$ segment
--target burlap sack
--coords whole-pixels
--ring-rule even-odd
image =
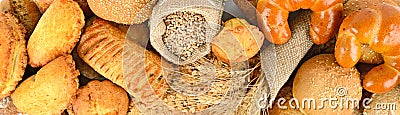
[[[211,49],[210,46],[211,39],[219,32],[220,23],[223,10],[222,4],[222,0],[160,0],[157,4],[153,9],[152,15],[149,21],[150,33],[150,41],[152,46],[167,60],[175,64],[183,65],[194,62],[209,53]],[[200,14],[204,17],[207,23],[206,32],[206,45],[204,45],[197,50],[193,52],[191,56],[184,60],[167,50],[167,48],[163,41],[162,35],[166,32],[166,26],[163,20],[165,17],[178,11],[188,11]]]
[[[273,100],[276,98],[277,94],[282,87],[290,77],[290,76],[297,66],[302,58],[304,57],[308,50],[312,47],[313,43],[310,39],[309,34],[311,11],[305,11],[298,14],[300,15],[294,18],[294,20],[289,22],[290,27],[292,34],[290,40],[286,43],[282,45],[270,45],[261,51],[261,61],[263,70],[266,76],[267,81],[270,89],[269,96],[270,99]]]

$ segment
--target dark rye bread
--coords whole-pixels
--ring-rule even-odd
[[[28,38],[35,28],[35,27],[39,20],[41,15],[39,10],[36,5],[32,0],[10,0],[12,1],[11,3],[13,10],[14,15],[18,18],[27,31],[27,38]]]

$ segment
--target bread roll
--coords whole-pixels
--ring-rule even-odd
[[[330,115],[331,114],[343,114],[347,115],[353,113],[352,101],[349,102],[350,108],[346,108],[340,109],[339,107],[335,109],[330,107],[330,103],[322,101],[324,99],[338,99],[337,103],[340,104],[340,99],[350,99],[361,100],[362,94],[362,89],[361,85],[360,74],[355,67],[351,68],[344,68],[338,65],[333,54],[322,54],[314,57],[305,62],[299,69],[294,79],[293,86],[293,97],[299,100],[300,106],[300,111],[305,114],[315,115],[322,113]],[[311,105],[311,108],[308,108],[309,103],[303,101],[307,99],[315,99],[316,105]],[[321,105],[325,105],[321,109],[317,106]],[[305,103],[305,108],[301,107]],[[346,102],[343,102],[344,105]],[[315,107],[316,109],[312,108]]]
[[[73,49],[78,41],[83,27],[85,22],[84,17],[82,11],[77,3],[71,0],[56,0],[43,15],[39,21],[37,26],[31,36],[28,42],[28,46],[29,64],[33,67],[39,67],[44,65],[61,55],[70,54]]]
[[[76,100],[74,100],[72,105],[75,115],[103,115],[107,114],[118,115],[126,115],[128,111],[129,101],[128,95],[127,94],[124,89],[118,86],[107,80],[103,81],[102,81],[95,80],[90,82],[85,86],[81,87],[77,92]]]
[[[118,1],[112,0],[87,0],[88,3],[90,8],[94,13],[95,14],[101,18],[118,23],[127,24],[137,24],[141,23],[145,21],[150,17],[152,9],[155,4],[156,0],[116,0]]]
[[[51,62],[40,69],[37,74],[30,77],[21,83],[15,91],[11,96],[12,100],[13,100],[16,107],[22,112],[26,114],[42,115],[45,114],[61,114],[69,106],[73,99],[78,89],[79,84],[77,76],[80,74],[75,68],[75,63],[72,58],[72,56],[61,56]]]
[[[211,43],[212,47],[212,51],[218,58],[219,59],[226,63],[241,62],[245,61],[251,58],[256,55],[259,51],[264,41],[264,37],[261,31],[255,26],[251,25],[244,19],[235,18],[225,22],[223,30],[216,36],[213,39]]]
[[[26,45],[25,36],[25,29],[13,15],[9,13],[0,13],[0,66],[1,64],[0,71],[0,99],[10,95],[15,88],[18,84],[18,83],[22,78],[23,74],[24,74],[27,63]]]

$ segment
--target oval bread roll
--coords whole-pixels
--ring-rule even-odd
[[[294,79],[293,86],[293,97],[299,100],[300,106],[300,112],[307,114],[314,115],[322,113],[330,115],[333,114],[343,114],[347,115],[353,113],[352,101],[349,102],[350,108],[346,108],[342,109],[338,108],[335,109],[330,107],[329,102],[325,101],[322,108],[317,107],[322,105],[323,99],[350,99],[361,100],[362,94],[362,89],[360,77],[360,74],[355,67],[351,68],[344,68],[337,64],[334,55],[330,54],[322,54],[314,57],[305,62],[299,69]],[[317,104],[309,108],[307,107],[309,103],[303,101],[309,99],[314,99]],[[305,103],[305,108],[301,107]],[[312,107],[316,106],[316,110]]]

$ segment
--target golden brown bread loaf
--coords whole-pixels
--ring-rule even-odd
[[[27,62],[26,48],[25,33],[26,32],[23,26],[19,23],[18,19],[14,17],[11,13],[0,13],[0,51],[0,66],[1,64],[0,71],[0,99],[10,95],[17,85],[20,80],[21,80],[24,73]]]
[[[82,36],[79,44],[77,49],[79,57],[99,73],[113,82],[122,87],[125,87],[124,81],[122,74],[122,47],[123,49],[125,35],[126,33],[115,27],[110,24],[109,22],[99,18],[98,18],[93,21],[92,25],[88,26]]]
[[[84,17],[82,11],[77,3],[71,0],[56,0],[43,15],[39,21],[37,25],[28,42],[28,46],[29,64],[33,67],[39,67],[44,65],[61,55],[70,54],[73,49],[78,41],[83,27],[85,22]]]
[[[302,64],[297,73],[294,79],[293,86],[293,97],[300,101],[300,111],[305,114],[309,114],[313,115],[322,113],[327,114],[345,114],[347,115],[353,113],[352,101],[349,102],[350,106],[349,108],[339,109],[341,108],[331,108],[327,103],[320,100],[327,99],[343,99],[361,100],[362,94],[362,89],[360,77],[360,74],[355,67],[351,68],[344,68],[339,65],[335,60],[334,55],[330,54],[320,54],[308,60]],[[305,108],[301,107],[301,105],[307,104],[306,102],[302,102],[307,99],[315,99],[317,104],[308,109],[305,105]],[[324,105],[323,108],[319,108],[321,104]]]
[[[77,92],[76,100],[74,100],[72,106],[73,106],[73,110],[75,115],[103,115],[107,114],[118,115],[126,115],[128,111],[129,102],[130,102],[127,94],[124,89],[118,86],[107,80],[103,81],[102,81],[95,80],[90,82],[85,86],[81,87]]]
[[[118,23],[127,24],[138,24],[143,22],[147,20],[150,16],[154,5],[157,0],[120,0],[116,1],[112,0],[87,0],[88,3],[90,8],[94,13],[95,14],[101,18]]]
[[[33,114],[37,115],[48,114],[60,114],[69,106],[73,99],[75,95],[79,85],[77,75],[78,77],[79,73],[75,68],[75,65],[72,56],[61,56],[51,62],[40,69],[37,74],[30,77],[24,81],[19,85],[15,91],[11,96],[13,100],[15,105],[18,109],[20,111],[26,114]]]

